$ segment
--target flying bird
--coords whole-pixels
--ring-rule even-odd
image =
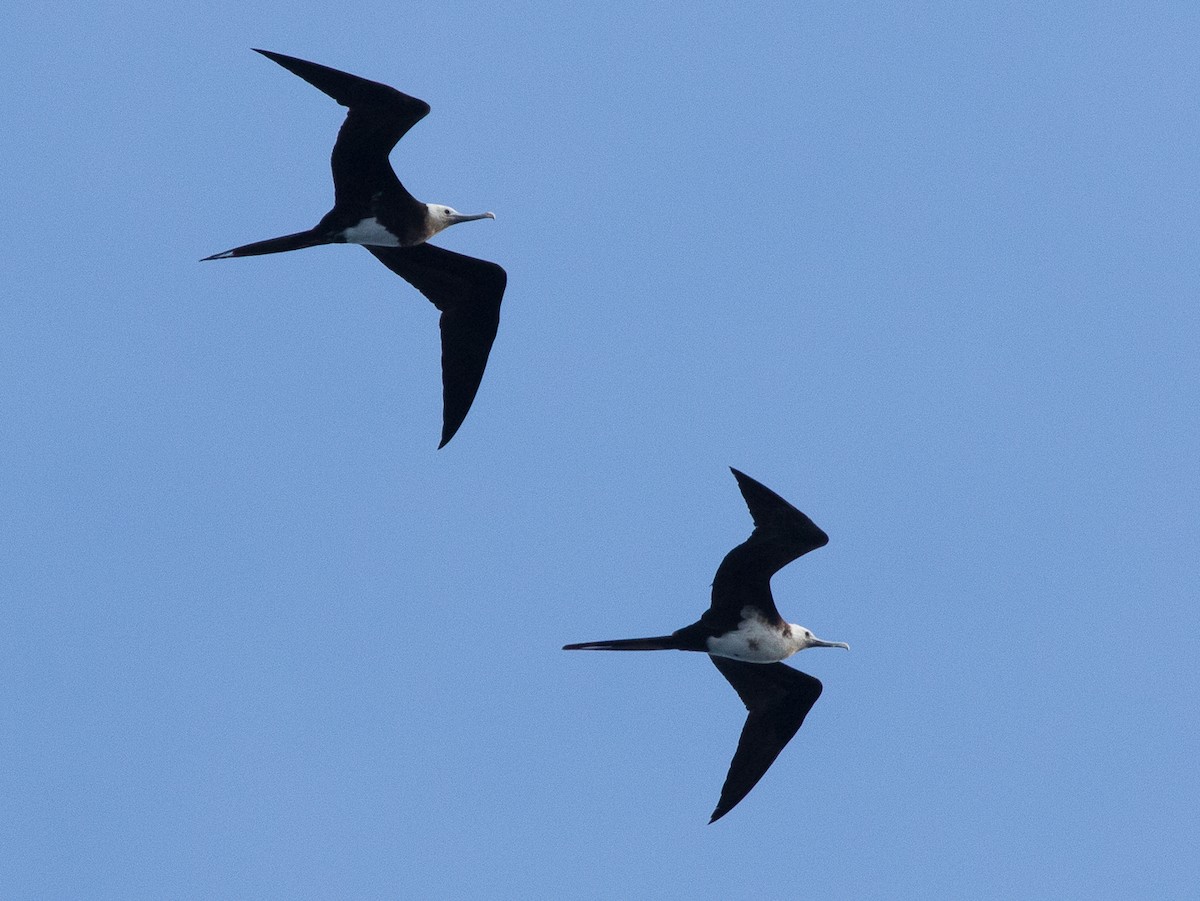
[[[823,690],[820,680],[780,663],[795,652],[814,647],[849,648],[846,643],[820,640],[806,627],[787,623],[778,613],[770,588],[770,578],[791,561],[828,543],[828,536],[805,515],[773,491],[731,467],[755,524],[751,536],[724,556],[713,581],[711,605],[697,622],[663,636],[577,643],[564,646],[564,650],[677,650],[705,652],[738,694],[749,712],[710,824],[725,815],[750,792],[798,730]]]
[[[440,310],[443,390],[443,428],[439,448],[445,446],[462,424],[476,395],[499,324],[499,311],[508,276],[501,266],[427,244],[428,239],[454,223],[495,217],[493,213],[463,214],[446,205],[419,202],[404,187],[389,164],[390,151],[407,131],[431,111],[427,103],[390,87],[325,66],[270,51],[255,50],[321,90],[349,110],[332,151],[331,163],[335,194],[334,207],[310,230],[244,245],[204,258],[210,260],[283,252],[332,243],[360,243],[393,272],[405,279]]]

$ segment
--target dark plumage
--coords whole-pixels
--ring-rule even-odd
[[[797,558],[828,543],[828,536],[803,513],[765,486],[731,467],[756,526],[748,539],[727,553],[714,576],[710,606],[696,622],[663,636],[579,643],[565,646],[567,650],[657,650],[669,649],[710,652],[709,640],[735,632],[748,616],[758,618],[771,627],[781,630],[788,625],[779,614],[770,589],[770,580],[775,573]]]
[[[748,663],[711,655],[712,662],[734,688],[749,712],[717,804],[710,818],[710,824],[721,818],[740,802],[758,782],[798,730],[822,692],[822,683],[814,677],[781,663],[763,664]]]
[[[501,266],[425,244],[432,235],[458,222],[495,217],[490,213],[461,215],[449,207],[419,202],[404,187],[389,164],[389,154],[401,137],[431,110],[428,104],[393,88],[328,67],[270,51],[257,51],[305,80],[349,109],[330,156],[336,200],[333,207],[313,229],[240,246],[205,258],[209,260],[276,253],[333,243],[361,243],[391,270],[412,284],[441,311],[443,382],[443,428],[439,448],[445,445],[459,429],[477,393],[497,330],[507,275]]]
[[[679,650],[705,652],[742,699],[749,712],[711,823],[725,815],[754,787],[797,731],[823,690],[819,680],[778,662],[808,647],[849,647],[843,643],[822,641],[804,627],[785,622],[778,612],[770,588],[770,578],[788,563],[828,542],[828,536],[799,510],[759,482],[732,469],[756,526],[748,539],[725,555],[713,581],[711,605],[699,620],[668,635],[568,644],[565,650]]]

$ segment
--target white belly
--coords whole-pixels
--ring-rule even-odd
[[[782,661],[797,651],[796,643],[777,629],[766,624],[760,619],[754,617],[742,620],[738,629],[723,636],[706,639],[710,654],[752,663],[770,663]]]
[[[367,245],[395,247],[400,246],[398,240],[373,217],[369,217],[346,229],[344,235],[346,242]]]

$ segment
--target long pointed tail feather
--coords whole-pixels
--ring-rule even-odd
[[[256,242],[203,258],[201,261],[285,252],[330,243],[327,237],[312,230],[305,231]]]
[[[664,636],[589,642],[564,645],[563,650],[601,650],[624,651],[638,651],[680,649],[680,644],[674,635],[665,635]]]

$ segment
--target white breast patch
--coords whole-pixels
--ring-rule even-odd
[[[363,219],[355,225],[346,229],[344,235],[346,242],[367,245],[394,247],[400,246],[397,239],[373,217]]]
[[[707,638],[708,653],[715,655],[752,663],[769,663],[778,662],[792,655],[797,649],[796,644],[776,629],[754,615],[742,620],[738,629],[723,636]]]

